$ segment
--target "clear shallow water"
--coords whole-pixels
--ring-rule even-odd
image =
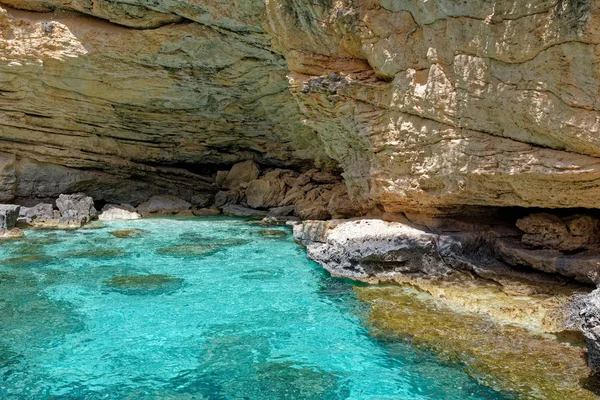
[[[154,219],[106,223],[106,228],[68,232],[28,231],[26,241],[0,243],[0,399],[504,399],[501,395],[478,384],[458,368],[440,363],[432,355],[415,349],[406,342],[371,338],[365,325],[368,309],[354,297],[352,282],[329,277],[318,265],[306,259],[304,249],[293,243],[288,228],[265,229],[241,219],[224,218],[190,219]],[[127,228],[143,229],[128,238],[117,238],[109,232]],[[140,281],[139,275],[153,275]]]

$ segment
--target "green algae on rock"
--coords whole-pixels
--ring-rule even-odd
[[[104,258],[119,257],[125,254],[122,250],[116,249],[91,249],[87,250],[76,250],[67,252],[62,255],[67,257],[88,258]]]
[[[285,231],[277,229],[263,229],[259,231],[259,234],[264,237],[271,238],[282,238],[286,237],[290,234],[289,233]]]
[[[485,384],[495,389],[518,393],[519,398],[552,400],[575,399],[598,399],[596,395],[582,386],[581,382],[589,376],[589,370],[586,364],[583,349],[559,342],[548,335],[535,334],[521,327],[493,322],[490,318],[470,313],[458,313],[445,306],[430,295],[405,286],[371,286],[355,288],[359,298],[371,305],[370,321],[375,330],[374,335],[392,335],[411,339],[414,344],[434,351],[443,359],[454,362],[458,361],[464,364],[467,371]]]
[[[43,266],[43,264],[50,263],[53,259],[53,257],[47,255],[39,254],[32,255],[26,255],[18,257],[7,258],[1,262],[4,265],[16,268],[29,267],[36,266]]]
[[[15,248],[11,252],[11,254],[18,255],[34,255],[43,254],[44,252],[44,247],[43,245],[27,243],[24,243]]]
[[[182,285],[184,280],[183,279],[161,274],[150,274],[146,275],[131,275],[114,277],[105,282],[105,285],[117,291],[127,294],[156,294],[167,293],[179,289]]]
[[[205,234],[194,233],[190,232],[186,232],[186,233],[179,235],[180,241],[188,242],[194,244],[209,244],[217,246],[227,246],[227,247],[244,245],[250,242],[250,240],[242,238],[218,238],[206,236]]]
[[[109,232],[112,236],[114,236],[118,238],[135,238],[143,236],[145,233],[145,231],[140,229],[130,228],[132,229],[122,229]]]
[[[169,246],[160,248],[156,250],[156,254],[163,255],[185,257],[201,257],[210,255],[222,250],[224,246],[222,246],[210,243],[211,244],[189,244]]]

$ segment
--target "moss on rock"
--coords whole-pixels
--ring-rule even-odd
[[[372,306],[370,317],[372,325],[377,329],[375,334],[392,335],[410,339],[417,345],[433,350],[443,359],[454,362],[458,361],[464,364],[467,371],[485,384],[496,389],[519,393],[519,398],[555,400],[571,398],[584,399],[598,399],[596,395],[582,386],[581,382],[587,378],[590,372],[586,364],[583,349],[560,342],[547,335],[535,334],[523,328],[508,324],[499,324],[483,316],[470,313],[458,313],[445,306],[429,295],[407,287],[371,287],[356,287],[357,296]]]

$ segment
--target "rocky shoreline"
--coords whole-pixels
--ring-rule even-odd
[[[22,228],[43,229],[76,229],[112,220],[126,220],[162,216],[211,216],[221,214],[261,219],[262,224],[287,224],[293,226],[295,241],[307,248],[307,256],[320,264],[333,275],[374,284],[393,284],[388,291],[416,290],[455,313],[489,321],[500,326],[513,326],[520,335],[546,335],[542,341],[552,348],[560,349],[575,361],[587,344],[589,370],[573,360],[578,377],[600,371],[600,292],[593,290],[599,282],[600,244],[597,238],[600,227],[600,221],[595,215],[579,214],[560,215],[541,212],[525,215],[515,221],[443,219],[425,215],[384,213],[376,208],[367,208],[352,201],[341,178],[331,173],[309,170],[303,173],[282,169],[261,170],[253,161],[235,164],[230,171],[219,171],[214,178],[215,193],[200,193],[186,200],[169,194],[154,196],[136,205],[100,203],[82,193],[62,194],[53,203],[45,202],[29,207],[18,205],[0,205],[0,226],[4,240],[23,237]],[[358,295],[371,302],[378,286],[373,286],[375,292],[361,291]],[[583,390],[581,398],[587,398],[589,393],[574,383],[572,390]],[[379,302],[372,303],[373,315],[378,315]],[[546,393],[562,393],[551,384]],[[409,332],[390,327],[392,333]],[[548,365],[552,365],[555,355],[548,356]],[[393,298],[405,295],[398,291]]]

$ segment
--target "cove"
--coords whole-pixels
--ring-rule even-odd
[[[511,398],[479,384],[458,365],[447,363],[401,339],[371,334],[367,323],[369,306],[355,298],[355,283],[330,277],[319,265],[306,259],[305,250],[293,242],[289,228],[266,228],[244,219],[219,217],[211,218],[164,218],[108,222],[102,228],[71,231],[28,231],[26,239],[0,244],[0,399],[502,399]]]

